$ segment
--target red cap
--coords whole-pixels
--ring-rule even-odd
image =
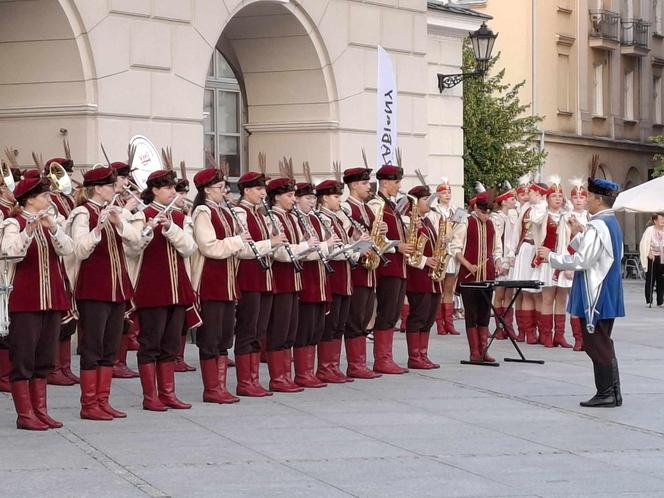
[[[485,211],[492,208],[492,204],[490,200],[488,192],[481,192],[476,195],[474,205],[480,209]]]
[[[499,195],[495,198],[495,202],[500,203],[501,203],[510,198],[514,198],[515,194],[514,190],[509,190]]]
[[[306,182],[300,182],[296,184],[295,196],[300,197],[307,195],[316,195],[313,184]]]
[[[361,167],[354,168],[350,168],[345,170],[343,174],[343,182],[346,184],[352,183],[358,181],[364,181],[370,179],[370,175],[372,170],[367,168]]]
[[[295,183],[289,178],[281,177],[268,181],[266,188],[268,194],[273,196],[289,192],[295,191]]]
[[[159,188],[173,186],[173,188],[176,184],[176,180],[175,173],[171,170],[158,170],[153,172],[148,176],[147,183],[147,188]]]
[[[579,196],[583,197],[587,197],[588,193],[587,189],[582,185],[580,186],[574,186],[571,190],[571,196],[574,197]]]
[[[83,175],[83,184],[85,187],[89,187],[97,185],[102,185],[113,184],[115,181],[117,176],[115,172],[112,168],[106,167],[102,167],[89,170]]]
[[[38,177],[36,178],[30,178],[21,180],[15,187],[13,194],[17,201],[23,198],[27,198],[38,195],[49,190],[47,182]]]
[[[331,179],[320,182],[316,187],[316,195],[320,196],[325,195],[342,195],[343,184]]]
[[[389,165],[383,165],[377,172],[375,177],[379,180],[400,180],[403,176],[403,169],[397,166]]]
[[[528,186],[526,185],[519,185],[516,190],[516,193],[519,194],[523,194],[527,192],[528,188]]]
[[[260,186],[266,186],[266,182],[270,179],[259,172],[248,172],[243,175],[239,178],[238,185],[240,189],[253,187]]]
[[[549,193],[549,189],[547,185],[545,184],[544,184],[533,183],[528,186],[529,190],[533,190],[543,195],[547,195]]]
[[[559,184],[551,184],[547,190],[547,194],[546,195],[548,196],[555,193],[563,193],[563,189],[561,185]]]
[[[477,199],[477,196],[471,198],[468,202],[469,207],[474,207],[476,203]]]
[[[214,168],[208,168],[200,171],[195,175],[193,180],[195,185],[197,189],[201,189],[224,180],[223,174],[218,170]]]
[[[41,176],[40,172],[36,169],[27,169],[23,174],[23,179],[30,179],[41,178]]]
[[[413,196],[419,199],[425,197],[427,197],[431,195],[429,188],[422,185],[419,185],[412,188],[408,191],[408,194]]]
[[[111,167],[116,171],[117,176],[121,176],[128,177],[130,174],[130,166],[127,164],[123,162],[117,161],[119,162],[115,162],[111,163]]]
[[[436,192],[440,192],[451,191],[451,187],[449,183],[442,183],[437,186]]]

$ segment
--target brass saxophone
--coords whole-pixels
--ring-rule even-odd
[[[370,270],[375,270],[381,265],[381,259],[378,253],[382,254],[383,249],[387,243],[386,238],[381,233],[381,227],[383,222],[385,202],[381,198],[381,203],[375,217],[371,231],[371,238],[375,246],[379,253],[373,251],[368,252],[365,256],[362,264],[365,269]]]
[[[409,199],[411,203],[411,212],[407,238],[407,242],[415,247],[415,251],[407,257],[408,264],[412,266],[420,267],[422,263],[423,253],[426,242],[429,239],[423,234],[419,234],[418,226],[420,218],[420,215],[417,206],[417,198],[409,195]]]
[[[438,234],[433,251],[433,258],[438,259],[438,264],[428,272],[432,281],[439,282],[443,281],[446,275],[446,270],[451,256],[448,251],[448,245],[446,239],[450,226],[447,218],[441,215],[439,222]]]

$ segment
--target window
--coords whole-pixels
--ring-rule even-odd
[[[239,177],[243,172],[243,149],[242,136],[243,108],[242,97],[239,84],[231,67],[219,51],[215,51],[210,63],[204,96],[203,122],[204,126],[204,148],[206,152],[210,152],[220,164],[226,161],[230,164],[230,177]]]
[[[635,120],[634,111],[634,71],[632,70],[625,73],[624,80],[624,119],[630,121]]]
[[[604,116],[604,64],[594,64],[593,87],[593,105],[592,112],[593,116]]]
[[[655,76],[653,83],[653,96],[654,114],[653,119],[655,124],[662,124],[662,78],[659,76]]]
[[[570,112],[570,85],[569,81],[570,77],[569,70],[569,55],[558,53],[558,90],[557,100],[558,98],[558,111],[561,112],[566,113]]]

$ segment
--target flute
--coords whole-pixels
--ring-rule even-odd
[[[306,215],[296,206],[294,206],[294,210],[303,229],[308,233],[309,237],[316,237],[314,230],[310,223],[305,217]],[[334,273],[334,270],[331,265],[329,261],[325,256],[322,251],[319,244],[316,248],[317,253],[324,266],[327,273],[330,274]]]
[[[303,267],[299,260],[295,256],[289,242],[284,242],[283,244],[296,273],[300,273],[303,269]],[[264,199],[261,199],[261,203],[266,212],[272,226],[273,232],[275,235],[281,233],[281,229],[280,229],[274,216],[272,212],[267,204]]]
[[[331,225],[321,214],[318,210],[312,208],[312,213],[316,216],[324,229],[327,233],[328,238],[333,235],[333,229]],[[334,247],[340,248],[345,258],[349,263],[352,268],[356,268],[359,264],[357,260],[353,258],[351,253],[346,250],[343,240]]]
[[[265,257],[261,255],[254,241],[250,239],[248,242],[248,244],[260,266],[263,271],[267,271],[270,265]],[[248,227],[243,223],[237,214],[233,209],[228,200],[229,199],[224,198],[225,206],[230,212],[236,223],[241,230],[245,232],[249,233]]]

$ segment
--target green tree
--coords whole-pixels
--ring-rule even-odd
[[[539,150],[538,143],[540,135],[537,125],[543,118],[525,113],[531,106],[520,103],[518,93],[525,81],[515,85],[504,83],[505,68],[491,74],[500,56],[498,53],[491,61],[486,76],[482,78],[473,77],[464,80],[464,151],[465,173],[464,189],[467,199],[475,195],[475,185],[478,180],[488,189],[496,187],[508,180],[515,186],[515,181],[521,176],[540,167],[544,161],[546,153]],[[468,40],[463,49],[463,72],[475,71],[475,58]]]
[[[660,153],[656,153],[653,157],[656,163],[656,166],[653,172],[653,177],[658,177],[664,175],[664,154]],[[650,141],[660,146],[664,146],[664,135],[658,135],[650,137]]]

